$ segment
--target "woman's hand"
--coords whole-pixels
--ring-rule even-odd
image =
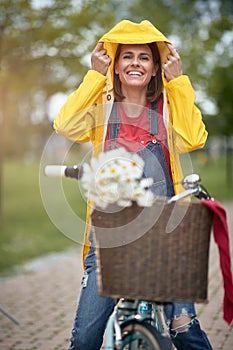
[[[91,57],[91,61],[92,69],[104,75],[106,75],[112,60],[111,59],[108,55],[106,50],[103,47],[103,43],[99,42],[96,46],[92,53]]]
[[[170,52],[169,53],[167,56],[167,60],[162,66],[165,76],[168,82],[182,75],[183,74],[182,67],[182,63],[179,55],[175,48],[171,45],[167,43],[166,44]]]

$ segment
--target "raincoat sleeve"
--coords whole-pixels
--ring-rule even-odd
[[[82,83],[80,84],[79,88],[70,95],[58,114],[54,121],[54,128],[56,132],[73,141],[81,143],[92,141],[94,137],[95,127],[95,115],[93,106],[96,104],[101,103],[102,99],[102,92],[106,84],[106,77],[94,70],[89,70],[85,76]]]
[[[166,89],[171,126],[174,131],[172,133],[176,135],[175,145],[177,150],[181,153],[189,152],[203,147],[206,141],[208,135],[206,130],[205,125],[202,120],[202,116],[200,111],[195,104],[195,94],[192,86],[188,76],[183,75],[179,77],[166,83]]]

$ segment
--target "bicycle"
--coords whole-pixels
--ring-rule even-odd
[[[163,311],[163,300],[155,300],[151,297],[148,299],[135,298],[130,296],[122,297],[121,290],[112,296],[110,291],[102,290],[102,295],[106,296],[115,297],[116,301],[116,305],[114,311],[110,317],[106,327],[104,347],[103,348],[108,350],[137,349],[171,350],[173,346],[170,338],[168,325],[167,325]],[[165,200],[167,204],[171,204],[187,197],[194,196],[199,199],[212,199],[201,183],[199,176],[195,174],[186,176],[183,180],[182,184],[185,190],[179,194]],[[47,166],[44,173],[48,176],[60,176],[74,178],[78,180],[82,178],[82,166],[77,165],[73,166]],[[92,215],[94,226],[98,227],[100,221],[104,219],[102,218],[96,209]],[[208,219],[208,230],[210,231],[212,217],[210,215]],[[106,289],[106,283],[105,286],[101,289]],[[205,299],[205,295],[200,297]]]

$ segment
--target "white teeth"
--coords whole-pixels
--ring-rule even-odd
[[[136,71],[132,71],[127,74],[131,75],[140,76],[143,74],[141,73]]]

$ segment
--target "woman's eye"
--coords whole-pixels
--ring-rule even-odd
[[[122,57],[122,59],[129,60],[133,59],[134,57],[133,55],[129,54],[124,54]],[[143,61],[147,61],[151,58],[147,55],[141,55],[143,56],[139,56],[138,59]]]
[[[149,60],[149,57],[147,56],[141,56],[141,59],[147,61]]]
[[[124,54],[123,59],[131,59],[131,55],[127,54],[128,55],[125,55]]]

